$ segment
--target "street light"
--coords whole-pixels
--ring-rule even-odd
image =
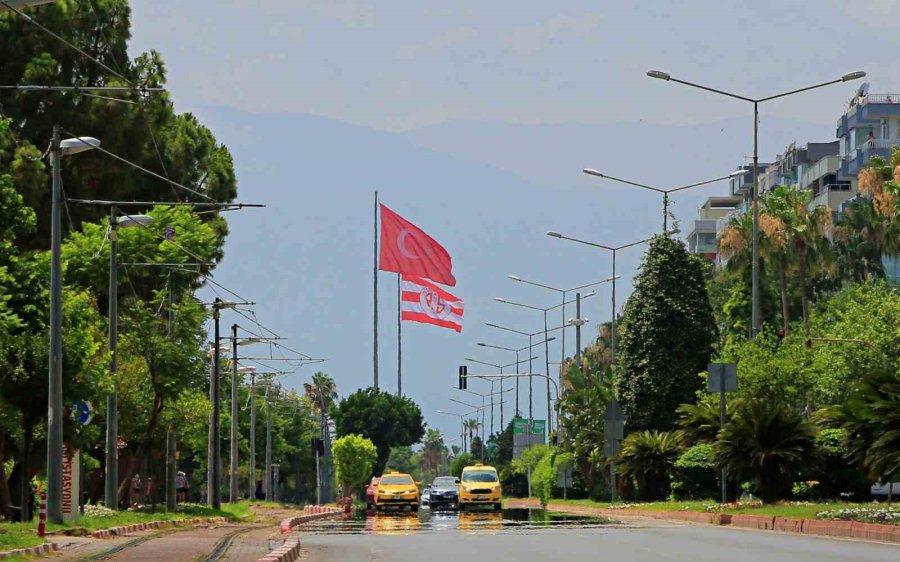
[[[541,330],[533,333],[526,332],[492,323],[484,323],[489,327],[506,331],[520,335],[525,336],[529,338],[529,373],[533,373],[532,359],[533,337],[540,334],[544,334],[545,354],[547,349],[547,344],[555,338],[550,338],[546,337],[548,332],[559,330],[564,330],[566,324],[554,328]],[[532,379],[529,377],[529,420],[533,420],[533,386]],[[548,411],[551,408],[548,402]],[[547,419],[548,425],[551,420]]]
[[[495,364],[471,358],[465,358],[465,361],[492,367],[499,369],[502,374],[505,368],[513,366],[518,366],[518,361],[504,365]],[[491,381],[491,387],[491,434],[494,434],[493,420],[494,422],[493,399],[493,381]],[[505,427],[505,420],[504,416],[503,401],[500,401],[500,421],[501,433]],[[503,388],[503,381],[501,378],[500,383],[500,392],[501,394],[505,392]]]
[[[229,502],[233,503],[239,501],[238,482],[238,428],[239,409],[238,404],[238,375],[241,369],[238,364],[238,346],[249,345],[262,342],[259,338],[240,340],[237,335],[238,325],[233,323],[232,328],[232,364],[231,399],[230,455],[229,494]],[[256,372],[254,368],[249,372]]]
[[[590,175],[641,188],[663,194],[663,233],[668,232],[668,216],[669,194],[701,186],[744,175],[749,172],[746,170],[738,170],[728,175],[700,182],[667,189],[655,187],[607,175],[590,168],[583,168],[583,173]]]
[[[481,342],[476,344],[481,347],[511,352],[515,353],[516,357],[516,363],[517,373],[519,370],[519,363],[520,365],[519,353],[526,350],[529,350],[529,365],[532,360],[537,359],[537,356],[531,356],[530,350],[531,344],[518,349],[495,345]],[[519,382],[516,378],[516,388],[515,415],[516,417],[520,415],[519,402]],[[550,341],[554,341],[556,337],[552,337],[547,340]],[[544,342],[538,342],[538,345],[542,344]]]
[[[547,338],[548,334],[547,312],[573,302],[580,301],[580,297],[572,301],[567,302],[563,301],[563,303],[544,308],[506,300],[500,297],[495,297],[494,300],[501,303],[542,312],[544,325],[545,367],[545,371],[548,377],[550,376],[549,363],[549,350]],[[552,424],[550,384],[549,379],[546,384],[547,412],[547,416],[548,431],[551,424]],[[585,296],[585,298],[592,296],[596,293],[592,291]],[[563,335],[565,332],[564,327],[567,325],[563,323]],[[514,280],[521,280],[517,278]]]
[[[554,291],[562,294],[562,322],[566,324],[566,294],[578,290],[591,287],[612,281],[615,282],[612,277],[598,281],[593,282],[566,289],[560,288],[537,282],[524,279],[515,275],[507,275],[508,278],[518,282]],[[561,356],[560,365],[564,364],[565,360],[565,339],[566,331],[563,330],[561,336]],[[562,375],[560,373],[559,382],[562,383]],[[580,353],[580,350],[576,350],[576,353]]]
[[[758,146],[759,104],[768,101],[819,88],[862,78],[867,74],[862,71],[858,71],[847,73],[836,79],[774,95],[761,98],[751,98],[672,77],[669,73],[657,70],[651,70],[646,73],[652,78],[679,83],[688,86],[753,104],[753,160],[751,196],[751,203],[753,208],[752,245],[751,335],[756,336],[761,330],[761,315],[759,297],[759,239]]]
[[[616,366],[616,280],[620,277],[616,276],[617,252],[652,240],[652,238],[649,238],[635,242],[614,247],[586,241],[580,239],[569,237],[555,231],[548,231],[547,235],[558,239],[567,240],[607,250],[612,252],[612,304],[611,327],[611,364]]]
[[[463,419],[468,416],[476,412],[469,412],[465,414],[460,414],[441,410],[437,410],[437,413],[451,416],[458,417],[460,421],[460,435],[462,442],[463,448],[463,452],[466,452],[466,437]]]
[[[48,398],[47,473],[47,510],[49,522],[62,523],[62,511],[63,419],[64,412],[63,405],[62,342],[61,336],[62,326],[61,214],[62,203],[61,190],[61,158],[65,155],[71,155],[100,146],[100,141],[92,137],[61,140],[62,128],[58,125],[54,125],[51,147],[52,187],[51,226],[51,275]]]
[[[116,206],[112,204],[110,208],[109,231],[110,248],[108,297],[109,301],[108,322],[108,347],[110,354],[109,372],[114,383],[113,391],[107,395],[107,405],[104,497],[106,505],[115,511],[118,507],[118,382],[117,377],[118,297],[117,264],[118,238],[117,228],[145,227],[153,224],[154,219],[146,215],[126,215],[118,218]]]

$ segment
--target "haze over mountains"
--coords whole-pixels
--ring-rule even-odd
[[[554,229],[581,238],[618,246],[661,231],[661,198],[655,194],[585,176],[580,168],[593,167],[615,176],[665,188],[727,175],[751,153],[751,121],[743,118],[692,126],[615,123],[599,125],[520,125],[471,121],[447,123],[400,133],[387,132],[307,114],[255,114],[219,107],[204,107],[194,111],[233,153],[239,178],[239,201],[268,204],[267,208],[231,212],[225,262],[216,271],[216,281],[255,301],[260,322],[289,338],[288,345],[329,362],[319,366],[334,376],[342,396],[372,383],[373,195],[377,188],[381,201],[428,232],[452,253],[458,286],[450,291],[467,301],[463,334],[412,323],[403,323],[403,392],[421,404],[427,420],[450,436],[458,435],[457,421],[435,413],[439,408],[465,412],[448,404],[457,367],[466,356],[498,364],[515,360],[513,355],[478,348],[477,341],[522,348],[528,339],[483,326],[487,320],[533,333],[544,328],[541,313],[493,302],[495,296],[547,307],[560,302],[558,294],[507,280],[508,273],[567,289],[611,276],[609,254],[544,235]],[[396,391],[396,275],[379,273],[381,387]],[[761,160],[766,161],[792,141],[828,141],[835,134],[830,126],[764,118],[761,123]],[[672,206],[685,235],[700,203],[709,195],[728,193],[724,182],[677,195]],[[597,296],[585,301],[582,315],[590,319],[585,340],[594,335],[598,323],[610,319],[610,288],[601,284]],[[619,305],[625,302],[643,250],[637,248],[619,256]],[[535,418],[546,417],[546,390],[541,383],[534,395]],[[308,367],[284,382],[299,389],[313,369]],[[550,361],[560,361],[559,340],[550,346]],[[223,315],[223,322],[251,326],[245,319]],[[552,329],[564,319],[558,309],[549,320]],[[504,415],[508,421],[515,401],[510,393]],[[568,355],[574,353],[574,333],[566,339]],[[527,410],[527,393],[523,384],[520,409]],[[487,383],[473,383],[472,390],[486,392]],[[534,367],[543,373],[543,351]]]

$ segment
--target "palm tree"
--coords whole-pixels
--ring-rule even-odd
[[[721,428],[718,396],[709,396],[695,404],[683,404],[676,409],[679,416],[677,423],[679,430],[679,440],[683,447],[688,448],[699,443],[714,443]],[[726,409],[726,422],[729,415]]]
[[[435,477],[439,472],[446,450],[441,432],[435,429],[427,429],[426,435],[423,440],[423,445],[421,457],[421,467],[424,473]]]
[[[305,394],[315,408],[321,415],[325,416],[337,398],[337,389],[335,381],[328,375],[322,372],[316,372],[312,377],[310,382],[303,384]]]
[[[672,472],[680,451],[676,436],[673,432],[645,431],[629,434],[622,443],[621,450],[616,464],[621,475],[634,481],[637,486],[638,494],[642,500],[661,500],[667,496]]]
[[[471,419],[465,421],[463,425],[464,431],[468,431],[468,441],[470,445],[474,435],[482,425],[475,419]]]
[[[775,501],[788,492],[798,473],[815,458],[816,425],[803,417],[802,412],[794,407],[764,399],[757,399],[742,402],[736,405],[733,415],[719,434],[719,440],[716,445],[717,461],[732,475],[738,478],[752,480],[755,484],[757,494],[767,503]]]
[[[900,401],[900,373],[882,366],[868,371],[864,374],[848,400],[843,404],[827,411],[826,416],[831,422],[845,430],[848,437],[849,454],[864,467],[869,475],[876,480],[882,482],[890,481],[893,476],[900,472],[900,410],[897,406]]]
[[[827,269],[831,261],[826,259],[830,253],[829,235],[832,224],[832,216],[830,208],[820,205],[809,211],[808,206],[812,193],[783,186],[778,186],[764,198],[765,210],[760,226],[778,249],[780,268],[779,272],[782,294],[785,335],[789,334],[788,309],[786,286],[787,269],[796,266],[801,295],[801,305],[804,333],[807,337],[809,331],[807,278],[810,270]]]

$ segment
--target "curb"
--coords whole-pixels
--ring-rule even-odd
[[[49,543],[45,543],[37,546],[3,552],[0,552],[0,560],[16,556],[21,556],[25,555],[30,556],[35,556],[44,554],[58,550],[58,545],[54,541]]]
[[[633,518],[647,518],[661,520],[671,520],[713,525],[771,531],[812,536],[845,538],[894,543],[900,543],[900,525],[894,525],[844,521],[798,519],[764,515],[711,513],[679,511],[674,512],[651,510],[590,508],[579,510],[578,506],[552,505],[547,507],[554,511],[573,513],[587,513],[612,517]],[[530,502],[515,503],[524,507],[531,507]]]
[[[287,518],[281,521],[280,528],[283,537],[289,533],[297,526],[304,523],[343,514],[343,509],[329,506],[308,506],[304,506],[303,515]],[[283,545],[257,560],[257,562],[293,562],[299,559],[301,548],[300,538],[296,536],[283,538]]]
[[[149,529],[157,529],[175,526],[182,523],[193,524],[205,524],[223,523],[228,520],[223,517],[215,517],[211,518],[202,518],[161,520],[144,523],[134,524],[93,531],[90,537],[99,539],[108,538],[115,536],[121,536]]]

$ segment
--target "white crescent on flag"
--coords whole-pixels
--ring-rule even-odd
[[[431,324],[461,332],[462,328],[462,317],[464,313],[464,302],[460,299],[434,284],[424,279],[403,275],[401,281],[401,320]]]

